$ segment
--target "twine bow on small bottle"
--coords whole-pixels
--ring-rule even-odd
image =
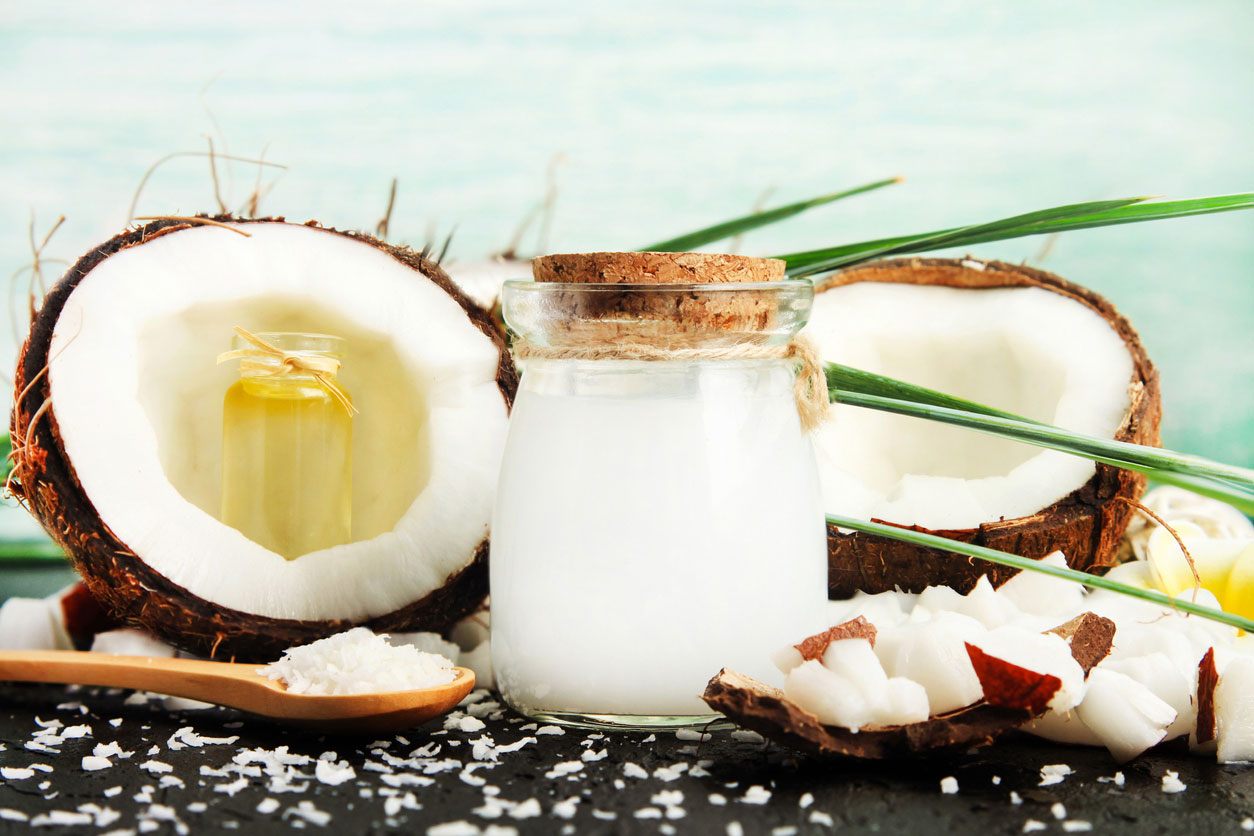
[[[341,365],[341,361],[334,357],[304,352],[291,352],[283,350],[241,327],[235,326],[235,332],[253,347],[237,349],[222,353],[217,358],[218,364],[237,359],[241,361],[240,368],[241,375],[265,377],[281,377],[291,373],[311,375],[350,415],[357,414],[358,410],[334,378]]]

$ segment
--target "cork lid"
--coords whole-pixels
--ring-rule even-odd
[[[550,327],[546,336],[550,345],[629,340],[676,347],[704,344],[711,339],[733,342],[773,340],[792,317],[786,314],[781,322],[781,305],[796,303],[796,291],[786,279],[782,260],[723,254],[651,252],[600,252],[547,255],[533,260],[534,288],[544,288],[548,310],[564,321],[560,331]]]
[[[597,252],[547,255],[532,260],[535,281],[544,282],[607,284],[701,284],[727,282],[762,282],[782,280],[785,275],[785,262],[779,259],[759,258],[726,254],[654,252]]]

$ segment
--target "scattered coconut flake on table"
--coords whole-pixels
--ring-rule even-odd
[[[1178,771],[1167,770],[1162,778],[1162,792],[1171,794],[1185,791],[1187,787],[1184,783],[1180,781]]]
[[[315,765],[315,778],[321,783],[333,786],[337,786],[355,778],[356,773],[353,767],[346,761],[333,762],[329,760],[319,759]]]
[[[649,777],[649,773],[637,764],[629,761],[623,764],[622,769],[624,775],[629,778],[646,779]]]
[[[1066,776],[1073,774],[1073,770],[1069,765],[1063,764],[1043,765],[1040,770],[1041,781],[1037,786],[1048,786],[1060,783],[1064,780]]]
[[[376,635],[367,628],[358,627],[336,635],[285,651],[281,659],[257,671],[262,675],[280,681],[292,693],[314,695],[336,695],[399,691],[438,686],[452,682],[456,675],[449,660],[441,656],[420,651],[409,645],[395,646],[389,643],[385,634]]]
[[[85,771],[97,771],[109,768],[113,766],[112,762],[107,758],[90,755],[82,757],[81,768]]]

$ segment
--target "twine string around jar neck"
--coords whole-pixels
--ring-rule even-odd
[[[311,376],[352,416],[359,411],[334,379],[341,365],[339,358],[314,353],[285,351],[241,327],[234,326],[235,333],[252,347],[237,349],[222,353],[216,358],[219,364],[232,360],[240,360],[240,375],[263,377],[282,377],[289,374],[305,374]]]
[[[641,342],[619,341],[612,344],[557,346],[544,346],[523,338],[513,342],[512,350],[516,359],[567,360],[633,360],[656,361],[779,359],[796,361],[800,365],[794,386],[795,399],[803,430],[807,432],[821,425],[827,418],[830,404],[826,380],[818,353],[813,343],[803,337],[794,337],[789,343],[780,345],[745,343],[716,347],[667,348]]]

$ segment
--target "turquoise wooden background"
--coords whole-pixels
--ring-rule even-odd
[[[68,218],[48,254],[70,259],[120,230],[141,175],[165,153],[204,150],[211,135],[219,152],[266,158],[289,166],[261,206],[272,213],[368,229],[381,217],[391,177],[400,179],[392,236],[416,244],[456,229],[451,254],[466,261],[501,249],[546,188],[546,170],[555,159],[558,196],[548,247],[555,250],[627,248],[748,210],[768,188],[775,204],[899,173],[908,183],[836,205],[746,238],[743,250],[763,254],[972,222],[1061,203],[1140,194],[1185,197],[1254,190],[1254,3],[1244,0],[1177,2],[1134,0],[833,2],[492,2],[266,3],[220,0],[212,4],[3,2],[0,9],[0,275],[26,264],[29,212],[42,232],[62,212]],[[1164,376],[1167,444],[1236,463],[1254,466],[1254,336],[1254,212],[1067,234],[1045,254],[1042,239],[979,246],[976,254],[1034,263],[1105,293],[1137,324]],[[159,168],[141,197],[140,215],[215,209],[205,160],[184,156]],[[222,188],[235,208],[253,188],[254,166],[224,169]],[[0,333],[0,364],[10,367],[14,340]]]

